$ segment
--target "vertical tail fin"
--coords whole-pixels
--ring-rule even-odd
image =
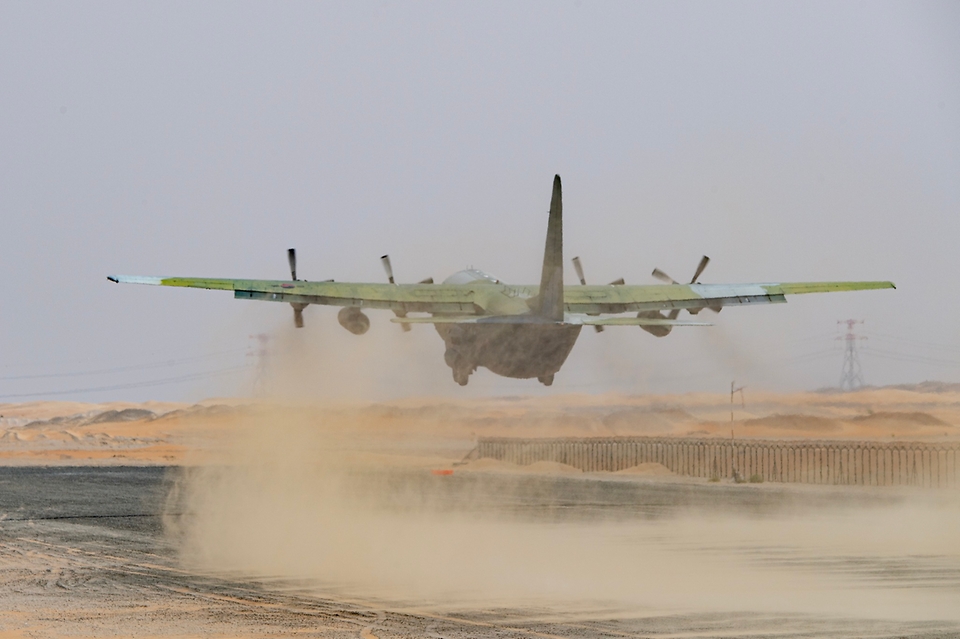
[[[557,321],[562,321],[564,317],[562,238],[562,193],[560,176],[556,175],[554,180],[548,225],[541,281],[535,312],[540,316]]]

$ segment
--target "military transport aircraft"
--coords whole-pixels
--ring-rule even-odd
[[[303,310],[311,304],[343,307],[337,316],[341,325],[356,336],[366,333],[370,325],[366,309],[388,309],[397,316],[390,319],[408,330],[415,323],[433,324],[446,345],[444,358],[458,384],[467,385],[470,376],[480,365],[499,375],[514,378],[536,378],[545,385],[550,386],[586,324],[601,332],[604,326],[631,325],[663,338],[676,326],[710,326],[707,322],[678,320],[679,312],[684,309],[694,316],[705,308],[717,312],[726,306],[785,302],[785,296],[792,294],[895,288],[890,281],[730,284],[703,284],[697,283],[710,258],[704,256],[689,284],[679,284],[657,268],[652,275],[668,283],[653,285],[626,285],[622,279],[607,285],[587,285],[579,258],[572,258],[581,285],[567,286],[563,284],[561,179],[555,175],[540,285],[509,285],[482,270],[462,270],[436,285],[431,278],[415,284],[396,284],[388,256],[381,257],[389,283],[308,282],[297,278],[295,249],[289,249],[290,281],[127,276],[108,276],[112,282],[229,290],[235,298],[289,303],[293,307],[295,326],[303,327]],[[409,313],[424,313],[428,315],[412,317]]]

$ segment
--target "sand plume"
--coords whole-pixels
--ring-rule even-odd
[[[308,412],[264,410],[245,416],[237,437],[215,460],[185,472],[171,497],[170,535],[180,544],[182,561],[190,569],[292,581],[318,592],[335,592],[425,609],[540,606],[584,609],[768,611],[906,619],[959,619],[950,589],[930,589],[882,576],[906,556],[926,556],[955,572],[960,566],[960,505],[952,494],[903,506],[897,499],[868,507],[852,502],[813,511],[768,513],[683,509],[655,518],[544,519],[509,506],[519,501],[501,488],[494,497],[484,492],[482,477],[451,497],[443,494],[459,476],[433,477],[427,465],[394,463],[403,457],[371,453],[378,444]],[[641,473],[615,481],[646,481]],[[576,482],[577,473],[560,473]]]

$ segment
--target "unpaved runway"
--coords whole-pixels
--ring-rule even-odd
[[[178,469],[123,467],[0,468],[0,637],[95,636],[196,636],[459,637],[960,637],[957,618],[930,619],[921,612],[911,619],[885,614],[858,616],[859,605],[851,605],[852,614],[771,611],[766,605],[754,609],[748,595],[738,601],[736,591],[751,592],[733,576],[728,586],[737,604],[729,609],[667,610],[658,605],[626,605],[621,601],[552,604],[549,599],[512,606],[471,605],[468,598],[450,603],[395,596],[385,599],[314,580],[222,573],[206,574],[185,568],[178,554],[176,537],[165,534],[161,513]],[[960,554],[907,547],[898,555],[865,548],[856,553],[825,551],[798,538],[772,539],[766,527],[852,507],[874,513],[927,499],[941,512],[957,508],[952,495],[845,488],[713,485],[604,477],[550,477],[479,473],[437,477],[421,471],[357,477],[353,489],[359,498],[375,494],[380,507],[429,512],[457,508],[483,521],[493,517],[524,523],[549,536],[599,520],[615,522],[616,538],[598,530],[597,543],[625,543],[622,539],[687,557],[730,556],[763,574],[793,571],[800,575],[835,575],[844,585],[836,591],[860,602],[894,593],[919,603],[960,600]],[[674,533],[662,524],[693,514],[694,529],[708,528],[708,534]],[[751,534],[731,534],[723,528],[731,513],[757,523]],[[410,494],[431,495],[421,503],[409,498]],[[472,568],[452,565],[449,571]]]

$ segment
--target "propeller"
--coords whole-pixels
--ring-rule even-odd
[[[577,255],[572,260],[576,272],[581,285],[586,285],[586,283],[581,261]],[[594,325],[595,332],[599,333],[604,331],[604,327],[601,325]]]
[[[296,248],[289,248],[287,252],[288,260],[289,265],[291,273],[291,277],[293,281],[297,281],[296,268]]]
[[[711,259],[707,256],[703,256],[700,261],[694,275],[689,284],[696,284],[699,278]],[[652,273],[652,276],[669,284],[677,285],[680,284],[667,274],[658,268],[655,268]]]
[[[675,285],[680,284],[674,280],[668,275],[664,272],[659,269],[660,268],[655,268],[652,273],[652,276],[666,283]]]
[[[306,308],[307,304],[297,303],[291,303],[294,313],[294,323],[297,328],[301,328],[304,326],[303,315],[303,309]],[[287,252],[288,262],[290,268],[292,281],[298,281],[296,270],[296,248],[289,248]]]
[[[709,257],[704,255],[701,259],[694,274],[689,284],[692,285],[698,283],[699,278],[710,261]],[[678,285],[679,283],[657,267],[652,271],[652,276],[669,284]],[[676,319],[679,313],[680,309],[673,309],[668,316],[669,319]],[[692,315],[696,315],[700,309],[687,309]],[[708,307],[715,312],[719,312],[718,308]]]
[[[385,270],[390,284],[395,284],[395,281],[392,267],[389,255],[383,255],[380,259]]]
[[[586,285],[584,274],[581,262],[579,256],[572,258],[573,264],[581,285]]]
[[[389,255],[383,255],[380,259],[390,284],[394,285],[396,284],[392,267]],[[403,318],[407,315],[406,311],[395,311],[395,315],[399,318]],[[400,326],[405,333],[411,331],[411,326],[405,323]]]

